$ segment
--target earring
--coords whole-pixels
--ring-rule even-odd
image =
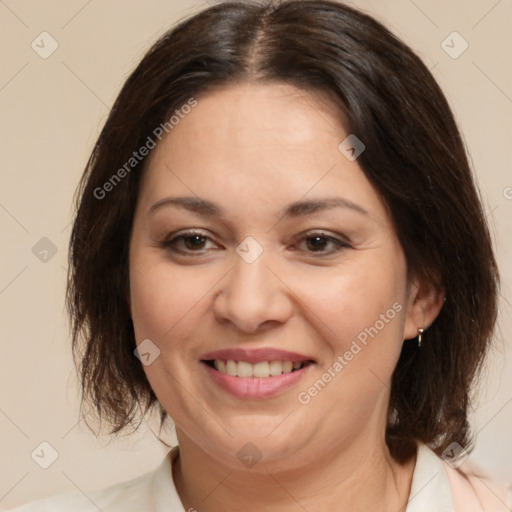
[[[422,339],[422,335],[425,329],[423,328],[418,328],[418,348],[421,347]]]

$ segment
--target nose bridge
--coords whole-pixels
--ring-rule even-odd
[[[234,257],[233,267],[224,280],[220,292],[216,298],[214,308],[216,314],[219,319],[228,319],[240,329],[249,332],[257,330],[259,326],[269,321],[284,322],[291,313],[291,304],[286,292],[286,288],[267,266],[272,264],[269,252],[255,246],[252,240],[240,244]]]

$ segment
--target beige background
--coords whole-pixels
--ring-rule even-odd
[[[155,467],[166,452],[147,428],[135,436],[112,441],[96,439],[78,423],[76,388],[63,303],[72,197],[92,145],[125,78],[152,42],[175,22],[207,5],[193,0],[111,1],[91,0],[0,0],[0,33],[2,53],[0,82],[2,185],[0,189],[0,221],[3,235],[0,277],[1,336],[0,453],[0,508],[8,508],[23,502],[65,490],[92,489],[132,477]],[[478,440],[473,458],[489,470],[512,480],[512,364],[510,334],[512,330],[512,206],[511,137],[512,99],[511,48],[512,4],[511,0],[388,0],[357,0],[352,3],[380,19],[420,54],[444,89],[463,130],[471,154],[494,235],[503,279],[500,322],[501,330],[473,422]],[[46,471],[35,463],[30,454],[44,441],[50,443],[60,456]],[[455,30],[469,43],[469,48],[455,60],[444,51],[440,43]],[[58,42],[58,49],[45,60],[30,45],[45,30]],[[50,239],[58,253],[42,262],[31,250],[42,237]]]

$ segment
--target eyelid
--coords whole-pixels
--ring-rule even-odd
[[[206,249],[199,250],[195,251],[187,250],[183,250],[172,247],[174,243],[181,239],[184,239],[189,237],[198,236],[206,239],[214,244],[218,247],[219,244],[215,242],[210,234],[199,229],[190,228],[171,233],[165,236],[163,240],[159,244],[162,248],[172,250],[176,252],[188,255],[193,255],[194,253],[198,255],[203,254]]]
[[[333,233],[320,229],[314,229],[303,232],[295,237],[294,246],[292,250],[295,250],[297,245],[306,240],[311,238],[320,237],[325,239],[336,246],[334,249],[323,251],[302,251],[310,255],[314,255],[315,257],[330,256],[344,249],[352,247],[351,243],[347,237],[339,233]]]
[[[170,233],[166,235],[164,240],[172,240],[181,236],[185,237],[186,236],[201,236],[211,238],[208,233],[198,228],[187,228],[189,229],[184,229],[174,232]]]
[[[322,229],[311,229],[300,233],[294,238],[297,240],[301,240],[305,238],[312,238],[316,236],[319,236],[348,245],[351,245],[351,242],[349,238],[343,234]]]

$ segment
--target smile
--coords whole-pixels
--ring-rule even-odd
[[[299,370],[308,364],[308,361],[283,361],[277,360],[252,363],[246,361],[242,361],[215,359],[216,360],[205,361],[209,366],[214,368],[221,373],[242,378],[254,377],[261,378],[267,378],[289,373]]]
[[[305,355],[278,349],[258,349],[234,348],[210,352],[202,355],[200,361],[207,374],[217,388],[235,397],[245,399],[263,399],[276,396],[296,385],[315,364],[314,360]]]

